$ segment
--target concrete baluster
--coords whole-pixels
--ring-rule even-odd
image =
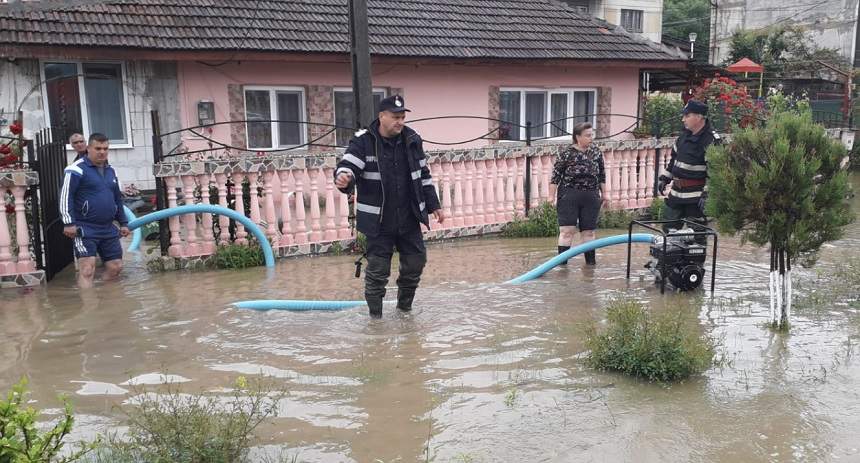
[[[182,215],[186,231],[186,246],[182,256],[196,256],[201,255],[201,247],[197,233],[197,218],[195,213]],[[195,204],[195,194],[196,180],[194,176],[190,175],[183,175],[181,179],[184,189],[184,205],[191,205]]]
[[[296,229],[294,240],[295,244],[304,244],[308,242],[308,236],[306,222],[306,214],[304,202],[304,184],[305,170],[297,170],[292,173],[295,183],[295,207]]]
[[[515,212],[519,215],[524,215],[525,209],[525,173],[526,157],[525,155],[515,158],[516,166],[515,173],[516,171],[515,200]]]
[[[473,181],[474,175],[474,162],[470,160],[465,160],[460,164],[465,175],[464,190],[464,209],[463,213],[465,226],[470,226],[475,224],[474,197],[474,185]]]
[[[168,249],[168,255],[172,257],[182,257],[183,249],[180,233],[180,220],[179,216],[171,216],[168,220],[170,231],[170,245]],[[168,208],[173,208],[177,207],[177,195],[176,191],[177,181],[176,177],[172,176],[164,177],[167,193]]]
[[[464,167],[462,161],[454,163],[454,162],[451,163],[453,169],[454,183],[453,181],[454,191],[454,210],[453,227],[463,227],[465,223],[463,215],[464,214],[463,207],[463,199],[462,176]]]
[[[550,201],[549,187],[552,174],[553,162],[553,158],[549,153],[540,157],[540,160],[542,164],[541,187],[541,201]]]
[[[321,212],[319,202],[319,190],[318,186],[319,172],[318,168],[309,168],[308,171],[310,187],[310,205],[311,225],[310,242],[320,242],[323,236],[321,228]]]
[[[276,178],[275,171],[268,170],[263,172],[264,190],[264,203],[265,219],[267,224],[266,233],[270,243],[278,244],[278,235],[277,218],[275,204],[275,187],[273,179]]]
[[[280,182],[281,188],[280,192],[281,196],[281,219],[282,221],[280,246],[287,246],[293,244],[292,221],[289,182],[291,175],[291,170],[279,170],[278,175]]]
[[[336,214],[336,205],[334,193],[334,185],[332,180],[334,169],[332,168],[324,168],[322,179],[325,183],[326,192],[325,197],[325,212],[326,220],[324,224],[324,228],[323,239],[326,241],[335,241],[338,237],[338,232],[335,220]]]
[[[484,160],[479,160],[477,161],[472,161],[474,172],[474,199],[475,209],[474,207],[475,224],[482,225],[488,222],[486,218],[485,209],[485,200],[484,196],[485,186]]]
[[[11,232],[5,211],[0,211],[0,275],[17,273],[17,265],[11,253],[11,244],[12,246]]]
[[[234,211],[245,216],[244,204],[243,181],[245,177],[245,173],[234,173],[232,176],[233,183],[232,190],[234,198]],[[236,243],[242,245],[248,244],[247,236],[248,234],[243,225],[239,221],[234,221],[235,225],[235,229]]]
[[[215,175],[215,179],[218,191],[218,204],[222,207],[228,208],[227,193],[227,178],[226,174],[220,173]],[[218,245],[227,245],[229,242],[229,217],[222,215],[218,215],[218,220],[219,228],[217,238]]]
[[[201,251],[203,255],[209,255],[215,253],[215,243],[213,233],[213,214],[201,214],[202,238]],[[201,194],[201,203],[207,205],[211,204],[210,191],[210,176],[207,174],[200,174],[197,179],[200,186]]]
[[[451,192],[452,186],[452,175],[453,167],[451,162],[442,162],[441,165],[443,173],[443,177],[441,197],[442,205],[444,213],[447,219],[443,226],[447,228],[451,227],[453,223],[452,208],[452,196]]]
[[[26,187],[22,186],[13,186],[12,191],[14,199],[16,222],[16,240],[18,244],[17,271],[21,273],[26,273],[35,271],[35,263],[32,258],[29,248],[30,240],[26,217],[25,199]],[[0,211],[0,213],[5,215],[5,211]]]

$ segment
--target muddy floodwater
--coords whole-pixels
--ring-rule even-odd
[[[73,399],[77,420],[74,438],[87,439],[122,425],[118,406],[141,389],[127,382],[159,382],[158,372],[173,375],[187,391],[216,391],[230,386],[238,376],[269,375],[289,392],[273,417],[257,432],[256,456],[277,451],[307,462],[439,461],[500,462],[740,462],[835,461],[860,462],[860,314],[857,291],[832,276],[860,258],[860,224],[853,223],[842,240],[826,245],[815,268],[794,270],[796,296],[791,333],[777,334],[764,327],[768,317],[768,252],[721,236],[714,299],[705,291],[662,295],[645,270],[647,247],[635,244],[632,279],[625,279],[626,246],[599,249],[596,269],[585,269],[581,256],[535,281],[517,286],[498,284],[536,266],[555,254],[555,239],[477,239],[429,245],[429,261],[412,314],[402,315],[388,305],[382,321],[371,321],[363,309],[332,312],[242,311],[230,303],[250,299],[361,299],[362,282],[354,277],[353,255],[281,260],[272,276],[261,268],[238,271],[147,273],[141,256],[126,254],[123,280],[83,292],[76,289],[73,269],[67,269],[47,286],[30,291],[0,291],[0,390],[5,391],[23,375],[28,376],[37,408],[57,408],[56,393],[66,393]],[[583,325],[604,315],[606,301],[620,293],[645,301],[654,309],[681,304],[698,315],[700,330],[718,340],[722,364],[686,382],[666,386],[590,369],[583,363]],[[854,197],[852,209],[860,214],[860,198]],[[603,229],[602,237],[621,232]],[[852,183],[860,190],[860,175]]]

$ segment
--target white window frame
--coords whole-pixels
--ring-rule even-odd
[[[501,87],[499,92],[520,92],[520,123],[524,125],[526,121],[526,101],[525,97],[527,92],[542,92],[546,95],[545,114],[547,124],[545,126],[546,133],[545,137],[549,136],[551,128],[549,123],[553,120],[551,114],[552,110],[551,99],[551,94],[567,94],[567,115],[568,119],[565,122],[564,132],[571,133],[573,128],[574,102],[576,92],[592,92],[594,95],[592,106],[588,113],[592,114],[591,123],[594,130],[597,131],[597,123],[596,110],[598,101],[598,93],[597,88],[589,87],[572,87],[550,88],[526,87]],[[499,140],[502,142],[524,142],[526,139],[526,127],[520,127],[519,140]],[[569,139],[571,135],[562,135],[557,137],[543,138],[543,140],[554,141]]]
[[[348,92],[353,93],[353,87],[334,87],[332,91],[332,102],[333,120],[336,125],[337,117],[335,101],[335,92]],[[382,93],[382,97],[383,99],[389,96],[388,93],[388,89],[384,87],[379,88],[375,87],[372,89],[372,93]],[[337,148],[341,150],[345,150],[345,148]],[[336,131],[335,136],[336,138]]]
[[[628,8],[624,8],[620,9],[619,16],[619,22],[622,27],[629,32],[634,33],[644,33],[644,17],[645,13],[644,10]],[[635,20],[638,15],[638,24],[630,24],[631,28],[629,28],[624,24],[624,20],[625,12],[629,12],[628,14],[631,18],[631,23],[636,22]]]
[[[303,128],[299,131],[300,137],[300,143],[295,145],[281,145],[279,137],[278,122],[273,122],[280,119],[279,115],[274,115],[270,114],[272,137],[272,143],[273,147],[267,148],[251,147],[249,137],[248,122],[245,123],[245,141],[247,149],[259,151],[279,151],[292,148],[306,144],[308,140],[308,134],[307,97],[305,88],[298,86],[244,85],[242,88],[244,117],[247,121],[247,110],[246,91],[268,91],[270,100],[270,111],[277,112],[277,92],[297,92],[300,94],[299,103],[300,124]]]
[[[115,144],[111,143],[110,148],[121,149],[134,148],[132,133],[130,107],[128,95],[128,89],[127,70],[125,61],[117,60],[81,60],[59,59],[40,59],[39,64],[40,79],[45,116],[47,127],[51,127],[50,112],[45,71],[45,63],[75,64],[80,100],[81,118],[85,140],[92,134],[89,119],[84,81],[83,77],[83,64],[119,64],[121,68],[121,77],[124,103],[125,119],[126,143]],[[73,149],[67,139],[65,144],[67,152]]]

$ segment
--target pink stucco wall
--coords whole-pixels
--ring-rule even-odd
[[[634,67],[585,67],[571,66],[518,65],[394,64],[373,64],[374,87],[403,88],[407,106],[414,111],[408,117],[412,119],[450,115],[488,116],[488,94],[490,86],[551,88],[566,87],[589,88],[612,87],[612,113],[637,115],[638,69]],[[185,127],[197,125],[196,105],[199,100],[209,100],[215,103],[216,118],[219,122],[229,120],[227,84],[295,86],[316,85],[347,87],[351,85],[349,64],[333,64],[278,62],[250,62],[233,63],[215,68],[192,62],[180,62],[179,71],[181,102],[181,115]],[[452,142],[478,137],[488,131],[488,121],[477,119],[456,119],[422,122],[411,124],[427,141]],[[611,118],[611,133],[621,131],[632,123],[634,119],[616,116]],[[215,127],[213,136],[228,143],[230,138],[228,125]],[[186,142],[191,146],[200,146],[199,140],[186,136]],[[458,148],[486,144],[481,140]],[[431,143],[426,143],[425,148],[439,148]]]

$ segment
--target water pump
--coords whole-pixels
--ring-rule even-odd
[[[666,282],[680,291],[691,291],[700,287],[706,273],[704,266],[708,249],[709,238],[713,241],[713,250],[711,276],[711,292],[713,292],[715,279],[717,247],[717,235],[716,231],[700,223],[684,219],[678,221],[631,221],[627,235],[632,236],[633,226],[640,226],[656,232],[649,248],[650,261],[644,266],[655,276],[660,285],[661,293],[665,288]],[[630,277],[631,251],[631,243],[628,244],[627,277]],[[674,226],[678,224],[682,227],[678,229],[669,228],[665,233],[662,226]]]
[[[666,236],[655,236],[650,247],[649,253],[652,258],[646,266],[656,278],[658,282],[665,277],[677,289],[684,291],[694,290],[700,286],[705,274],[704,264],[706,257],[706,246],[698,243],[693,230],[689,228],[683,228],[679,230],[670,229]],[[666,239],[665,252],[663,244]]]

